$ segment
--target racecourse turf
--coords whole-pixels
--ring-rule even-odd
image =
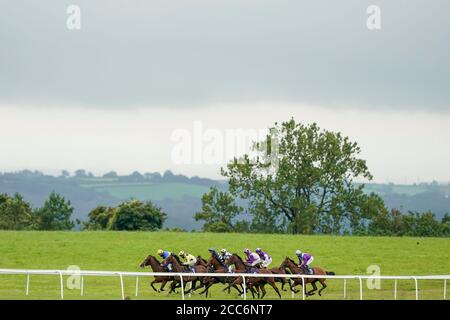
[[[65,269],[74,265],[86,270],[125,271],[138,272],[151,270],[142,270],[138,266],[149,253],[154,255],[159,248],[165,249],[178,253],[179,249],[208,258],[208,248],[213,247],[219,250],[224,247],[243,256],[242,251],[245,247],[253,248],[261,247],[273,256],[272,266],[278,266],[285,256],[295,257],[294,251],[299,248],[314,255],[315,259],[313,264],[340,275],[367,275],[368,266],[379,266],[382,275],[406,275],[410,276],[450,274],[450,238],[411,238],[332,236],[191,233],[163,232],[43,232],[21,231],[0,231],[0,268],[33,269]],[[59,276],[39,275],[31,275],[29,296],[25,296],[26,275],[0,275],[0,299],[59,299]],[[80,290],[67,288],[68,277],[64,277],[65,299],[121,299],[119,277],[84,277],[84,296],[80,297]],[[139,290],[137,298],[135,294],[136,277],[124,277],[125,295],[130,299],[180,299],[180,294],[156,293],[149,286],[150,278],[141,277],[139,281]],[[431,280],[419,281],[420,299],[443,299],[444,281]],[[394,281],[382,280],[380,289],[369,289],[364,280],[363,295],[364,299],[393,299]],[[316,295],[307,299],[343,299],[343,280],[327,279],[328,287],[321,298]],[[403,280],[398,282],[398,299],[415,299],[414,280]],[[219,284],[211,288],[212,299],[242,299],[234,292],[228,294],[222,291],[223,285]],[[359,299],[359,280],[347,280],[347,299]],[[266,286],[268,299],[276,299],[276,294],[270,286]],[[282,292],[283,299],[292,299],[291,292]],[[194,294],[189,299],[202,299],[205,297]],[[293,299],[301,299],[301,294],[296,294]]]

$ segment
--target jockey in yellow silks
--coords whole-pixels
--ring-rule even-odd
[[[190,272],[195,272],[195,271],[194,267],[197,262],[197,261],[196,257],[186,252],[180,250],[179,255],[183,263],[183,265],[189,267],[189,269],[192,271]]]

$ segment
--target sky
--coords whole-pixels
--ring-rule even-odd
[[[308,123],[316,122],[324,129],[343,132],[359,145],[376,182],[412,183],[436,180],[442,182],[450,182],[450,26],[448,1],[397,0],[383,1],[346,0],[341,1],[227,0],[120,1],[116,0],[76,1],[46,0],[36,1],[10,0],[0,2],[0,171],[34,169],[57,175],[63,168],[72,171],[82,168],[100,175],[113,169],[119,173],[165,171],[215,178],[234,150],[226,136],[231,132],[261,133],[276,121],[294,119]],[[380,8],[381,30],[367,29],[367,7],[374,4]],[[77,5],[80,9],[80,29],[68,30],[68,5]],[[207,154],[214,136],[222,141],[222,155],[209,162]],[[180,144],[180,133],[184,138],[183,148],[192,155],[180,161],[174,154]]]

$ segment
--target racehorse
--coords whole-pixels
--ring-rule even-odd
[[[200,265],[205,267],[206,269],[207,267],[208,262],[203,258],[199,255],[198,257],[197,255],[197,260],[196,265]]]
[[[282,277],[276,277],[274,278],[275,282],[280,282],[282,285],[281,289],[284,291],[288,291],[284,288],[286,283],[288,283],[290,287],[290,288],[292,292],[292,284],[290,280],[290,279]],[[281,266],[280,267],[276,267],[269,269],[268,270],[273,274],[287,274],[286,269]]]
[[[181,261],[179,260],[178,256],[172,254],[165,259],[164,259],[161,265],[168,264],[172,264],[173,272],[182,273],[187,272],[191,272],[187,266],[183,266]],[[198,280],[203,287],[202,281],[203,277],[194,276],[193,274],[188,276],[183,276],[183,283],[185,284],[185,288],[188,282],[192,282],[191,288],[189,290],[189,294],[197,289],[196,284]],[[173,292],[178,285],[181,285],[181,280],[179,276],[175,276],[171,285],[171,289],[169,293]],[[190,274],[201,273],[206,273],[207,271],[206,267],[199,265],[194,265],[193,268],[195,272]]]
[[[266,295],[266,291],[264,287],[266,283],[270,284],[278,295],[281,300],[281,295],[278,288],[275,284],[275,281],[273,277],[248,277],[247,285],[251,292],[253,297],[254,297],[253,287],[256,286],[261,289],[262,293],[261,299]],[[236,273],[254,273],[251,267],[245,264],[240,256],[234,253],[227,261],[228,264],[235,266]],[[229,287],[234,285],[241,284],[243,281],[241,277],[236,277],[234,281],[229,285]],[[264,274],[272,274],[272,272],[264,268],[256,269],[257,273]],[[259,289],[258,291],[258,298],[259,296]]]
[[[150,265],[151,268],[153,272],[167,272],[161,265],[159,261],[153,256],[149,254],[140,265],[141,268],[145,268],[143,267]],[[153,281],[150,284],[154,291],[159,292],[164,291],[164,287],[166,283],[174,279],[173,278],[172,276],[155,276]],[[160,290],[156,289],[154,285],[156,283],[161,283]]]
[[[327,286],[325,282],[326,278],[304,278],[305,288],[306,291],[306,284],[311,283],[313,289],[307,292],[306,295],[309,296],[314,295],[315,291],[318,289],[316,283],[318,281],[321,283],[322,287],[318,292],[321,297],[321,293]],[[294,261],[287,256],[279,268],[286,268],[290,270],[292,274],[305,274],[304,269],[298,267]],[[314,275],[335,275],[335,273],[331,271],[326,271],[318,267],[312,268]],[[303,284],[302,278],[293,278],[294,283],[291,287],[292,291],[296,292],[295,287]]]
[[[199,292],[200,295],[206,293],[206,298],[208,295],[209,289],[213,284],[220,283],[227,284],[225,283],[230,283],[230,278],[228,277],[216,277],[212,276],[210,277],[206,277],[203,279],[203,283],[205,287],[205,288],[200,294]],[[207,269],[209,273],[229,273],[228,268],[224,267],[218,260],[216,257],[212,256],[211,257],[207,264]],[[238,291],[238,292],[241,296],[242,292],[237,286],[237,285],[232,286]],[[229,294],[230,292],[230,288],[228,288],[228,292]],[[225,291],[227,288],[226,288],[222,291]]]

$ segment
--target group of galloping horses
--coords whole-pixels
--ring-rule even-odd
[[[291,278],[281,277],[245,277],[246,281],[244,288],[243,283],[243,278],[239,276],[234,277],[214,276],[197,276],[196,273],[229,273],[228,268],[221,263],[217,258],[212,255],[208,261],[200,256],[197,257],[197,262],[194,268],[195,272],[193,272],[183,265],[178,256],[173,253],[161,262],[155,257],[151,255],[147,256],[140,265],[141,269],[149,265],[153,272],[167,272],[168,276],[155,276],[150,285],[155,292],[162,292],[167,283],[171,282],[169,293],[176,292],[177,288],[181,287],[181,280],[179,276],[170,275],[170,273],[183,273],[190,272],[190,274],[183,277],[183,284],[191,283],[190,289],[186,289],[185,293],[190,294],[199,289],[204,288],[199,294],[206,297],[211,296],[209,290],[212,285],[220,283],[227,286],[222,290],[230,293],[233,287],[242,296],[244,289],[250,291],[253,298],[263,298],[266,294],[265,285],[268,284],[272,287],[281,299],[281,294],[275,282],[280,282],[282,291],[286,291],[285,286],[287,283],[292,292],[297,293],[296,286],[306,284],[311,284],[312,289],[306,292],[306,296],[314,295],[318,289],[316,283],[319,282],[322,286],[318,292],[320,296],[326,287],[325,278],[306,278],[302,281],[300,277]],[[258,269],[258,273],[263,274],[303,274],[303,269],[299,268],[295,261],[286,256],[279,267],[267,269],[263,268]],[[234,273],[252,273],[255,271],[245,263],[240,256],[236,254],[232,254],[226,261],[227,266],[234,266]],[[334,272],[329,272],[314,266],[313,271],[314,275],[334,275]],[[172,264],[172,272],[162,266]],[[162,283],[159,289],[154,286],[158,283]]]

